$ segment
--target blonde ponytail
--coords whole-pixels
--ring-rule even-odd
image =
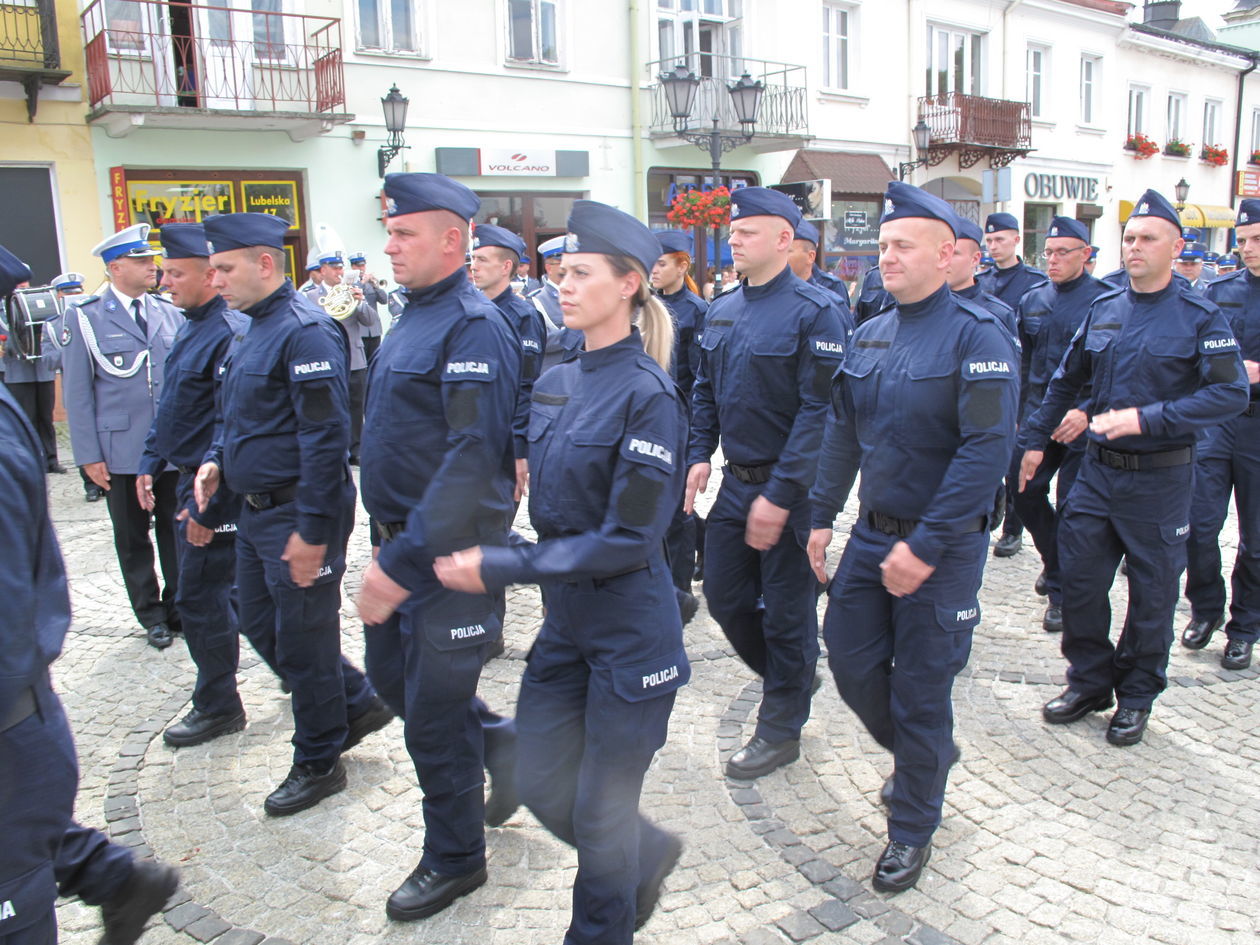
[[[614,272],[620,277],[634,271],[640,276],[639,288],[631,300],[632,310],[631,323],[639,328],[645,352],[667,372],[670,370],[674,340],[674,327],[671,314],[664,304],[651,292],[650,281],[641,263],[629,257],[607,255],[607,259]]]

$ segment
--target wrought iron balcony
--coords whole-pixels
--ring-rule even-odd
[[[37,0],[29,5],[0,4],[0,80],[16,81],[22,83],[26,92],[29,119],[33,120],[36,110],[39,86],[45,84],[58,84],[70,75],[70,71],[61,68],[54,0]]]
[[[94,1],[81,14],[86,52],[90,111],[88,122],[103,124],[112,136],[122,136],[138,125],[172,128],[286,130],[296,141],[354,117],[346,113],[341,19],[197,4],[170,4],[156,0]]]
[[[694,53],[648,63],[646,69],[652,84],[647,88],[652,104],[649,133],[655,139],[677,138],[680,131],[707,133],[713,129],[713,118],[717,118],[719,131],[737,134],[744,132],[735,113],[728,87],[746,73],[754,80],[762,82],[764,89],[751,149],[764,151],[798,147],[809,138],[805,73],[804,66],[740,57],[725,56],[708,53]],[[700,82],[692,112],[684,127],[676,127],[658,76],[676,68],[680,63],[695,74]]]
[[[918,100],[919,117],[925,121],[930,131],[930,143],[927,158],[929,166],[938,164],[952,153],[958,153],[960,166],[967,169],[986,157],[992,167],[1001,167],[1032,151],[1030,107],[1028,103],[947,92],[923,97]]]

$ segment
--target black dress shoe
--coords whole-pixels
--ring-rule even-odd
[[[385,727],[395,718],[394,712],[379,697],[374,696],[368,709],[348,722],[348,732],[341,751],[347,751],[358,745],[368,735]]]
[[[1059,633],[1063,631],[1063,619],[1061,606],[1049,602],[1046,608],[1042,623],[1044,632]]]
[[[104,496],[104,491],[94,484],[90,484],[85,487],[85,501],[91,503],[98,501]]]
[[[1040,596],[1047,596],[1049,589],[1045,571],[1043,567],[1036,580],[1034,586],[1035,593]]]
[[[699,608],[699,601],[697,597],[691,593],[680,591],[677,595],[680,611],[682,626],[686,627],[695,616]]]
[[[681,856],[683,845],[678,837],[671,834],[667,838],[664,854],[657,867],[650,876],[638,886],[636,893],[636,920],[634,928],[637,932],[648,922],[658,903],[664,880],[676,866]]]
[[[913,887],[917,882],[930,857],[931,851],[930,841],[925,847],[915,847],[895,841],[890,841],[878,859],[872,879],[873,886],[877,891],[897,893]]]
[[[487,766],[490,779],[490,792],[485,802],[484,813],[484,821],[487,826],[496,827],[502,826],[516,811],[520,806],[519,797],[516,790],[514,764]]]
[[[64,474],[68,471],[65,466],[54,460],[49,465],[47,471],[53,474]]]
[[[1105,711],[1115,704],[1110,692],[1093,695],[1088,695],[1069,688],[1043,706],[1042,712],[1044,720],[1052,724],[1066,724],[1074,722],[1093,712]]]
[[[1230,638],[1222,656],[1221,663],[1223,668],[1231,670],[1239,670],[1246,669],[1252,662],[1253,642]]]
[[[159,912],[178,887],[179,874],[176,869],[154,860],[135,860],[131,874],[116,894],[101,905],[101,916],[104,929],[99,945],[132,945],[138,940],[150,918]]]
[[[223,735],[243,730],[246,724],[246,716],[243,709],[234,712],[218,714],[208,714],[193,708],[180,722],[167,728],[163,734],[164,743],[172,747],[187,747],[203,743]]]
[[[271,816],[287,816],[314,806],[325,798],[344,790],[347,783],[346,771],[339,759],[332,767],[322,773],[305,764],[294,764],[285,780],[264,801],[264,810]]]
[[[399,921],[411,921],[429,917],[443,910],[458,898],[471,892],[485,883],[487,879],[487,871],[484,866],[470,873],[454,876],[443,875],[418,865],[400,887],[391,894],[385,907],[388,917]]]
[[[1204,648],[1210,641],[1212,636],[1224,623],[1224,615],[1211,619],[1192,618],[1183,631],[1181,639],[1182,645],[1189,649],[1196,650]]]
[[[165,623],[159,623],[145,629],[148,644],[153,647],[159,649],[164,649],[172,645],[173,640],[173,636],[169,626]]]
[[[891,804],[894,789],[895,775],[891,775],[885,780],[880,792],[880,801],[887,809]],[[949,765],[951,769],[961,758],[961,748],[954,742],[954,753]]]
[[[1149,719],[1150,710],[1120,707],[1112,716],[1107,730],[1106,738],[1109,743],[1119,746],[1127,746],[1136,744],[1141,741]]]
[[[800,744],[798,738],[772,743],[758,736],[754,736],[746,745],[735,753],[727,762],[725,772],[728,777],[739,779],[755,779],[798,759],[800,752]]]
[[[994,546],[993,555],[1000,558],[1013,556],[1021,550],[1022,546],[1022,535],[1002,535]]]

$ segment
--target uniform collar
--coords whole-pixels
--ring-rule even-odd
[[[1260,286],[1260,278],[1254,275],[1248,270],[1244,270],[1245,274],[1245,280],[1249,286]]]
[[[1059,284],[1052,283],[1056,291],[1062,293],[1067,293],[1074,290],[1091,278],[1088,272],[1082,270],[1081,274],[1077,277],[1065,283]]]
[[[216,294],[207,302],[202,305],[183,310],[184,314],[187,319],[191,321],[200,321],[217,312],[226,308],[226,303],[222,296]]]
[[[460,281],[470,285],[467,274],[461,266],[446,277],[433,284],[414,290],[409,289],[404,293],[410,303],[422,305],[431,303],[446,293],[458,289]]]
[[[110,290],[122,304],[123,308],[130,313],[133,302],[140,300],[142,309],[145,307],[144,298],[144,292],[139,296],[131,296],[123,292],[111,283]]]
[[[1130,282],[1127,291],[1132,301],[1139,303],[1154,304],[1172,296],[1177,288],[1175,276],[1163,289],[1150,293],[1142,293],[1134,290]]]
[[[897,307],[901,317],[915,319],[923,317],[929,314],[947,298],[951,291],[947,283],[943,283],[938,290],[918,302],[906,304],[897,303]]]
[[[1016,263],[1006,268],[1002,268],[995,265],[993,269],[996,277],[1009,277],[1013,275],[1017,272],[1026,267],[1022,257],[1018,256]]]
[[[582,371],[594,371],[601,367],[615,362],[629,356],[634,356],[644,352],[641,336],[638,328],[632,325],[630,335],[612,345],[592,351],[582,349],[578,354]]]
[[[505,290],[491,300],[498,307],[503,308],[509,300],[514,291],[510,282]]]
[[[766,297],[779,290],[795,276],[790,267],[785,260],[783,270],[767,282],[757,286],[753,286],[746,281],[742,281],[744,297],[751,300]]]
[[[954,290],[957,295],[970,300],[978,299],[981,295],[981,289],[978,283],[974,282],[971,285],[959,290]]]
[[[281,304],[289,300],[296,292],[291,281],[286,279],[278,289],[254,305],[243,310],[244,314],[254,319],[263,318],[279,308]]]

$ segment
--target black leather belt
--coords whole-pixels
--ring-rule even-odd
[[[767,464],[751,466],[727,462],[726,465],[736,479],[745,484],[756,485],[764,484],[770,480],[773,469],[773,464]]]
[[[265,510],[285,504],[294,500],[296,496],[298,483],[296,481],[267,493],[245,493],[244,498],[245,502],[252,508],[259,511]]]
[[[389,542],[398,537],[405,530],[405,522],[391,523],[386,523],[372,520],[382,544]]]
[[[1088,454],[1108,467],[1125,471],[1140,471],[1161,468],[1169,468],[1188,464],[1193,460],[1194,452],[1192,447],[1185,447],[1173,450],[1148,453],[1140,453],[1112,450],[1090,441],[1087,447]]]
[[[859,518],[867,523],[869,527],[884,534],[905,539],[909,537],[920,524],[920,520],[902,519],[860,506],[859,511]],[[956,534],[967,534],[984,531],[988,528],[988,520],[984,515],[961,524],[956,530]]]
[[[38,700],[36,694],[36,687],[32,686],[19,692],[13,704],[0,720],[0,733],[4,733],[27,719],[38,710]],[[39,685],[47,686],[47,682],[45,681]]]

